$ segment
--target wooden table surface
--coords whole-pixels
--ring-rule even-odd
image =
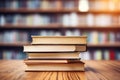
[[[0,80],[120,80],[120,61],[84,61],[85,63],[85,72],[25,72],[26,65],[24,64],[22,60],[0,60]]]

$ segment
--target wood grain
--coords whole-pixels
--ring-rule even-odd
[[[85,72],[25,72],[25,70],[26,66],[22,60],[0,60],[0,80],[119,80],[120,78],[120,61],[83,61],[86,63]]]

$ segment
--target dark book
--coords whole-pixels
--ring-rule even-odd
[[[112,50],[110,50],[110,60],[115,60],[115,52]]]
[[[5,8],[10,8],[11,6],[11,4],[12,0],[5,0]]]
[[[120,32],[116,32],[115,35],[115,41],[119,42],[120,40]]]
[[[18,0],[18,4],[19,8],[27,8],[27,0]]]
[[[6,24],[12,24],[14,22],[14,18],[13,15],[9,15],[11,14],[5,16],[5,20]]]
[[[1,50],[0,53],[0,59],[3,59],[3,55]]]
[[[6,1],[0,0],[0,8],[5,8],[5,2]]]

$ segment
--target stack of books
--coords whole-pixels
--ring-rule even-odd
[[[78,37],[74,36],[32,36],[32,43],[29,45],[25,45],[24,48],[24,52],[28,53],[26,54],[28,55],[26,60],[24,60],[24,62],[27,66],[26,71],[84,71],[84,62],[80,61],[80,57],[79,56],[80,52],[82,52],[86,51],[87,37],[85,36],[76,36]]]

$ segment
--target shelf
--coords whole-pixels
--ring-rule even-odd
[[[51,9],[53,10],[49,9],[28,9],[24,8],[18,9],[6,9],[2,8],[1,7],[0,12],[5,13],[53,13],[60,12],[56,9]]]
[[[60,24],[58,24],[54,23],[56,24],[43,25],[39,26],[35,26],[31,25],[32,26],[27,25],[29,26],[23,25],[16,25],[8,24],[1,26],[0,25],[0,29],[56,29],[60,28]]]
[[[120,47],[120,42],[116,43],[110,43],[98,44],[87,44],[88,48],[93,47]],[[11,47],[21,47],[25,45],[26,45],[30,44],[26,42],[26,43],[21,42],[17,43],[18,42],[14,43],[4,43],[0,42],[0,46],[4,47],[2,46],[8,47],[6,46]]]
[[[61,9],[54,9],[56,8],[52,9],[30,9],[24,8],[16,9],[12,9],[0,8],[0,12],[3,13],[68,13],[72,12],[81,13],[96,13],[94,14],[98,13],[97,14],[101,13],[99,14],[104,13],[108,13],[119,14],[120,12],[120,11],[114,11],[100,10],[91,10],[84,12],[78,10],[78,8],[69,9],[65,9],[59,8]]]
[[[91,47],[120,47],[120,42],[115,42],[117,43],[108,43],[96,44],[89,44],[86,46]]]
[[[18,42],[14,43],[4,43],[0,42],[0,46],[3,47],[3,46],[6,47],[23,47],[23,45],[28,45],[28,43],[26,42],[22,42],[16,43]]]
[[[120,12],[120,11],[116,10],[111,11],[109,10],[89,10],[88,13],[101,14],[112,14],[110,13],[115,14],[119,14]]]
[[[113,29],[117,30],[120,29],[120,25],[106,26],[94,26],[96,25],[90,26],[86,25],[72,26],[64,26],[61,24],[54,23],[56,24],[51,24],[38,26],[34,26],[30,25],[32,26],[22,25],[15,25],[9,24],[1,26],[0,25],[0,29],[61,29],[59,28],[64,29],[99,29],[97,30],[102,29],[103,30],[104,29],[108,29],[112,30],[110,29],[115,30]]]
[[[93,25],[93,26],[84,25],[80,25],[78,26],[63,26],[63,28],[70,29],[78,28],[79,29],[118,29],[116,30],[120,29],[120,25],[107,26],[97,26]]]

